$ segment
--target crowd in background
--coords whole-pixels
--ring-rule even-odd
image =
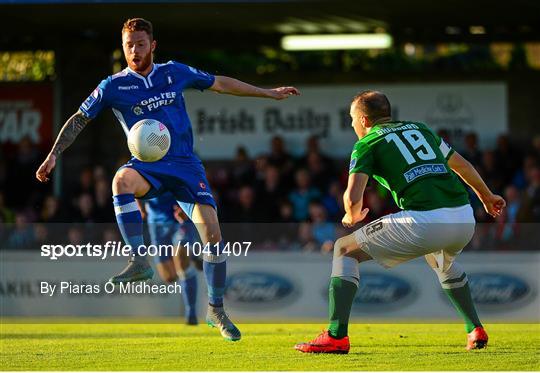
[[[268,250],[285,250],[330,251],[334,240],[345,233],[340,224],[343,213],[342,197],[348,175],[348,161],[334,160],[322,152],[317,137],[309,137],[302,157],[293,157],[287,150],[283,137],[273,137],[269,152],[252,158],[244,148],[238,147],[234,161],[206,163],[207,175],[219,208],[220,221],[224,223],[225,238],[257,241],[258,247]],[[39,185],[33,178],[43,156],[28,140],[22,140],[9,156],[0,158],[0,223],[0,237],[3,248],[34,248],[50,239],[52,235],[49,223],[71,223],[55,233],[65,242],[82,243],[89,238],[88,231],[100,226],[100,241],[119,240],[111,198],[111,181],[114,171],[99,165],[92,165],[81,169],[76,184],[62,186],[61,196],[53,195],[50,185]],[[493,192],[503,195],[507,202],[507,207],[502,215],[495,220],[486,215],[480,202],[471,193],[471,199],[477,220],[479,224],[476,235],[470,245],[471,250],[493,249],[520,250],[534,249],[530,234],[536,233],[532,223],[540,223],[540,136],[534,137],[528,147],[516,147],[507,136],[501,135],[493,149],[479,149],[477,134],[468,133],[461,144],[453,144],[479,171]],[[371,180],[365,194],[364,203],[370,210],[365,222],[369,222],[385,214],[398,211],[389,193]],[[440,130],[440,135],[452,143],[447,132]]]

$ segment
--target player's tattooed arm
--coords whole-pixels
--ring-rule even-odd
[[[62,128],[55,142],[51,151],[51,154],[57,157],[58,156],[73,143],[74,140],[90,121],[81,111],[77,111],[75,114],[68,119]]]
[[[271,98],[278,100],[285,99],[292,95],[300,95],[299,91],[294,87],[281,87],[270,89],[261,88],[241,81],[236,79],[224,76],[215,76],[215,80],[213,85],[209,89],[215,92],[240,96]]]
[[[66,149],[70,146],[78,135],[90,121],[81,111],[78,111],[68,119],[62,128],[49,154],[45,160],[40,166],[36,172],[36,178],[43,183],[49,181],[49,175],[56,165],[56,158]]]

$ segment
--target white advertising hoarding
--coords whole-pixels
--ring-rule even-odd
[[[149,317],[178,316],[181,312],[181,294],[136,295],[108,294],[102,292],[98,294],[40,294],[40,282],[59,284],[62,280],[74,284],[102,284],[125,265],[123,260],[77,260],[53,261],[39,257],[39,252],[21,252],[3,251],[0,278],[0,315],[16,317],[38,316],[75,317],[85,316],[108,317]],[[331,270],[331,256],[311,253],[252,253],[246,257],[229,259],[227,288],[225,298],[229,312],[237,320],[260,322],[307,322],[326,319],[328,306],[328,283]],[[424,259],[420,258],[390,270],[383,269],[373,262],[360,265],[360,287],[355,300],[352,312],[353,319],[381,319],[390,322],[407,319],[420,321],[443,320],[460,320],[444,294],[435,275]],[[486,321],[539,322],[540,253],[486,253],[461,254],[458,260],[468,274],[471,289],[481,317]],[[199,273],[199,316],[204,316],[206,302],[204,276]]]
[[[411,84],[369,84],[313,86],[300,86],[301,96],[279,101],[256,98],[246,98],[189,91],[185,93],[186,104],[193,126],[196,152],[204,159],[233,159],[237,146],[245,146],[252,157],[268,151],[271,137],[281,135],[285,140],[289,151],[295,156],[304,153],[306,139],[311,135],[318,135],[324,152],[334,157],[349,157],[352,146],[356,140],[350,125],[349,106],[352,98],[360,91],[367,89],[380,90],[387,95],[393,107],[394,119],[424,122],[435,129],[447,129],[458,144],[465,133],[472,131],[478,132],[482,146],[491,146],[498,135],[507,131],[507,94],[505,84],[500,82],[483,83],[433,83]]]

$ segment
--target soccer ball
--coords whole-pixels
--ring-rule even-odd
[[[170,134],[166,126],[157,120],[149,119],[144,119],[134,124],[130,130],[128,136],[128,147],[133,156],[139,160],[145,162],[154,162],[163,158],[168,151],[171,143]]]

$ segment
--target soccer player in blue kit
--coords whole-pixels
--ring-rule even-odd
[[[139,204],[141,210],[147,221],[151,244],[158,246],[161,245],[158,255],[154,257],[158,272],[163,281],[170,283],[179,280],[182,291],[182,295],[185,311],[186,325],[198,325],[196,308],[197,290],[197,271],[192,262],[198,262],[198,258],[193,256],[193,252],[188,253],[185,244],[192,245],[200,240],[195,225],[187,217],[179,206],[173,194],[168,192]]]
[[[174,61],[163,64],[153,63],[153,53],[156,47],[151,23],[140,18],[126,20],[122,29],[122,47],[128,67],[122,71],[103,80],[77,111],[63,126],[49,154],[35,174],[42,183],[47,181],[59,155],[71,144],[88,123],[106,108],[111,108],[126,133],[137,122],[143,119],[154,119],[164,124],[171,134],[171,146],[164,158],[155,162],[143,162],[133,158],[118,170],[113,179],[113,199],[118,225],[123,238],[133,251],[126,268],[120,273],[109,280],[115,283],[152,279],[153,271],[146,257],[138,252],[138,247],[144,244],[142,217],[135,198],[150,199],[170,190],[184,211],[196,225],[203,244],[210,244],[211,252],[204,255],[203,267],[208,289],[209,302],[206,319],[207,323],[218,328],[225,339],[235,341],[241,339],[241,333],[229,318],[224,309],[223,302],[226,279],[226,256],[217,250],[223,245],[216,207],[209,184],[206,179],[204,167],[193,151],[193,135],[182,92],[190,87],[201,90],[209,89],[219,93],[281,100],[300,93],[293,87],[282,87],[271,89],[260,88],[225,76],[216,76]]]

